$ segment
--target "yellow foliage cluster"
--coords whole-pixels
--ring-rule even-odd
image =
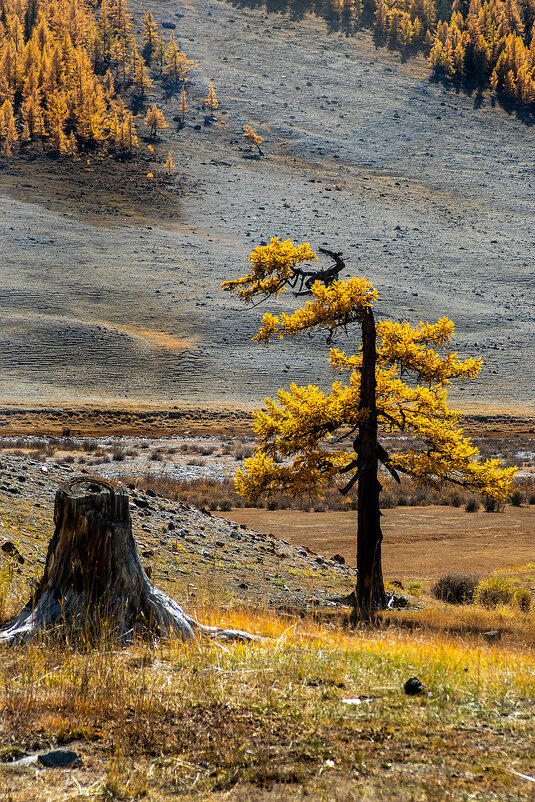
[[[436,11],[434,0],[376,0],[375,21],[375,31],[387,41],[389,45],[405,51],[411,48],[429,47],[433,39],[432,34],[436,20]]]
[[[244,125],[244,136],[252,145],[257,147],[260,152],[260,146],[264,140],[250,125]]]
[[[376,402],[378,423],[383,432],[405,431],[425,443],[424,450],[407,449],[381,459],[390,468],[409,475],[419,482],[437,485],[444,481],[458,482],[503,502],[507,496],[515,468],[501,469],[498,460],[480,461],[478,450],[458,427],[458,414],[447,406],[447,388],[454,379],[465,380],[476,376],[481,368],[481,359],[460,360],[455,352],[447,350],[454,332],[453,322],[444,316],[437,323],[420,322],[417,326],[387,320],[376,323]],[[327,394],[314,385],[302,387],[292,384],[289,391],[279,390],[277,400],[266,398],[266,409],[253,414],[258,450],[236,474],[237,491],[252,500],[283,490],[294,494],[315,493],[323,483],[332,481],[338,474],[357,470],[354,454],[349,447],[351,434],[366,422],[368,411],[360,407],[362,352],[347,356],[333,347],[330,351],[331,367],[349,374],[347,385],[336,380]],[[283,337],[323,326],[330,332],[362,319],[362,312],[379,300],[377,290],[362,277],[325,283],[316,280],[311,289],[313,299],[290,315],[265,314],[255,340],[266,343],[273,334]],[[224,284],[248,303],[257,295],[276,296],[292,284],[292,277],[299,262],[317,259],[307,243],[299,246],[273,238],[268,246],[256,248],[249,257],[254,268],[247,275]],[[353,449],[358,451],[358,440],[353,442]],[[345,448],[340,444],[347,437]]]
[[[314,300],[306,302],[304,307],[295,311],[292,315],[281,314],[280,318],[266,313],[262,320],[262,326],[257,334],[253,339],[258,342],[268,342],[272,335],[276,333],[280,337],[287,335],[293,336],[305,329],[309,330],[321,326],[331,328],[341,325],[346,325],[359,320],[361,311],[367,307],[378,298],[378,293],[371,283],[363,278],[352,278],[347,281],[335,281],[327,286],[316,280],[311,290]]]
[[[4,140],[2,150],[4,156],[10,156],[14,142],[19,139],[25,144],[35,140],[46,142],[60,154],[74,154],[77,149],[106,144],[113,149],[124,152],[138,146],[134,118],[115,91],[115,81],[124,87],[133,86],[141,96],[152,84],[147,74],[146,63],[161,57],[161,70],[185,82],[188,71],[194,66],[173,43],[166,47],[149,12],[144,19],[144,55],[139,54],[134,36],[131,32],[132,24],[125,0],[103,0],[96,15],[89,0],[4,0],[0,21],[0,134]],[[182,68],[177,70],[176,63],[182,63]]]
[[[535,28],[528,33],[524,17],[527,7],[519,6],[516,0],[471,0],[464,17],[460,10],[454,10],[449,24],[445,22],[438,25],[436,36],[430,55],[430,62],[435,72],[442,72],[452,77],[474,76],[481,79],[490,77],[491,88],[501,91],[512,100],[525,107],[535,102]]]
[[[519,105],[529,106],[535,103],[535,9],[532,0],[522,3],[517,0],[458,0],[453,1],[451,19],[438,21],[435,0],[375,0],[375,32],[391,46],[406,52],[411,49],[422,49],[429,54],[429,61],[434,71],[458,80],[464,77],[474,78],[480,82],[489,82],[492,89],[500,92]]]
[[[151,104],[147,112],[145,119],[145,124],[149,129],[151,137],[155,137],[157,130],[163,129],[168,127],[168,125],[161,110],[157,108],[156,104]]]
[[[317,258],[315,253],[311,250],[309,243],[296,246],[289,240],[281,241],[277,237],[270,239],[270,244],[266,246],[259,246],[250,254],[249,259],[253,269],[243,277],[222,283],[222,288],[232,292],[236,292],[239,298],[247,303],[252,301],[254,295],[261,293],[277,296],[285,288],[285,283],[293,278],[296,266],[302,262],[313,261]]]

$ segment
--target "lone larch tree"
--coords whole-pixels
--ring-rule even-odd
[[[224,282],[222,286],[248,304],[279,296],[284,291],[291,288],[295,297],[308,296],[309,300],[290,315],[265,313],[254,341],[267,344],[273,336],[291,337],[317,329],[326,331],[328,345],[341,330],[348,335],[353,325],[360,329],[360,344],[352,355],[331,347],[330,366],[348,375],[348,382],[335,381],[327,394],[314,385],[279,390],[277,400],[266,398],[266,409],[253,413],[257,450],[236,475],[237,490],[251,501],[283,491],[294,495],[317,494],[322,486],[344,475],[347,479],[340,490],[345,495],[357,484],[358,509],[357,536],[357,560],[358,576],[352,620],[369,619],[386,606],[381,560],[380,464],[399,482],[401,474],[409,475],[419,483],[438,486],[447,480],[503,501],[508,495],[514,469],[502,469],[497,459],[481,461],[478,450],[459,428],[459,414],[448,407],[447,390],[452,381],[473,378],[480,372],[482,360],[471,358],[462,360],[448,348],[454,332],[454,323],[445,316],[435,323],[421,322],[417,325],[389,320],[375,321],[373,309],[380,296],[372,283],[361,277],[343,280],[338,277],[346,267],[341,253],[318,249],[333,260],[327,269],[304,269],[301,265],[318,259],[308,243],[299,245],[273,237],[269,245],[258,247],[250,254],[251,269],[245,276]],[[388,454],[380,440],[380,434],[411,433],[426,446],[421,450],[411,447]]]

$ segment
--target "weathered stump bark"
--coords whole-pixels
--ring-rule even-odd
[[[44,573],[34,594],[19,614],[6,624],[0,632],[0,643],[25,640],[35,635],[55,631],[74,639],[92,639],[104,632],[122,642],[129,642],[136,636],[177,636],[185,640],[194,639],[196,629],[229,638],[253,639],[245,633],[202,626],[185,614],[180,606],[152,584],[142,567],[132,531],[128,494],[125,489],[106,480],[84,477],[72,479],[60,488],[56,494],[54,515],[55,531],[49,544]]]

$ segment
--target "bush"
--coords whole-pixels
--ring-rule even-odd
[[[478,578],[472,575],[454,574],[448,574],[441,577],[431,589],[431,594],[436,598],[442,601],[452,604],[463,604],[472,602],[475,590],[478,585]]]
[[[488,608],[495,608],[499,605],[506,605],[511,603],[515,595],[515,587],[511,581],[505,577],[496,575],[488,578],[479,583],[474,593],[474,601],[479,604]]]
[[[397,507],[397,498],[390,488],[383,488],[380,493],[380,509],[391,509]]]
[[[532,601],[532,597],[531,593],[528,589],[524,588],[520,588],[515,591],[514,597],[514,601],[515,605],[519,608],[521,612],[527,612],[531,609]]]
[[[475,498],[471,498],[466,502],[465,507],[465,511],[468,512],[476,512],[480,507],[479,501]]]
[[[485,496],[484,501],[484,506],[485,512],[490,513],[495,513],[503,511],[503,505],[491,496]]]
[[[511,505],[513,506],[520,507],[522,503],[523,499],[523,494],[521,490],[517,489],[511,494]]]
[[[456,508],[460,507],[462,502],[460,494],[456,492],[451,495],[451,499],[450,500],[451,506]]]

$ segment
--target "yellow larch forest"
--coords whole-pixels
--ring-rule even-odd
[[[74,155],[77,151],[105,147],[121,155],[139,146],[133,113],[123,99],[125,92],[136,93],[141,99],[154,84],[148,71],[184,82],[194,65],[177,47],[172,36],[168,44],[162,37],[149,11],[144,17],[143,53],[138,52],[129,12],[125,0],[103,0],[96,13],[90,3],[79,0],[4,0],[0,14],[0,135],[3,139],[2,154],[8,158],[16,141],[23,147],[37,141],[61,154]],[[154,119],[149,126],[152,134],[166,122]]]

